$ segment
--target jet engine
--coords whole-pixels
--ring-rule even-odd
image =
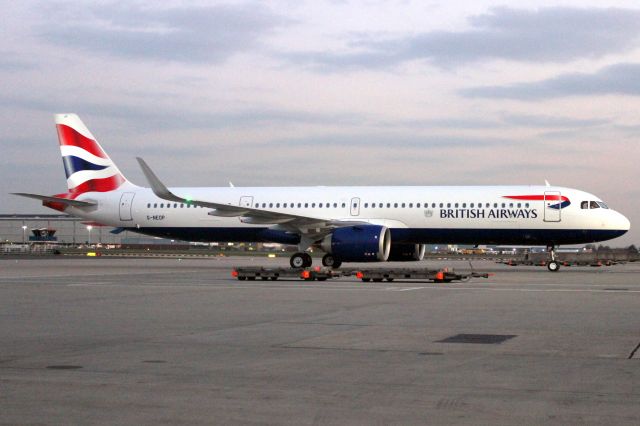
[[[391,261],[419,261],[423,259],[426,251],[426,244],[395,244],[391,246],[390,254],[388,260]]]
[[[338,228],[323,239],[320,245],[323,250],[341,261],[352,262],[365,262],[386,261],[389,257],[391,246],[391,235],[390,231],[387,227],[378,225],[358,225],[354,226]]]

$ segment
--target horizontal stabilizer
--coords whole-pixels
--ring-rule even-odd
[[[14,195],[22,196],[48,202],[56,202],[75,207],[89,207],[97,205],[94,202],[82,201],[50,196],[46,196],[37,194],[21,193],[11,193]]]

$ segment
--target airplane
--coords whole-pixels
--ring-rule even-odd
[[[297,245],[298,251],[290,257],[291,268],[311,267],[312,259],[307,250],[314,247],[325,252],[322,262],[324,266],[338,268],[344,262],[417,261],[424,258],[426,244],[465,244],[546,245],[549,252],[548,270],[556,272],[561,267],[555,258],[555,249],[560,245],[598,242],[618,237],[630,230],[630,222],[624,215],[611,209],[597,196],[580,190],[549,185],[531,186],[367,186],[310,187],[167,187],[141,157],[137,159],[150,187],[136,186],[125,177],[77,115],[69,113],[54,115],[67,183],[67,192],[49,196],[29,193],[14,194],[40,200],[44,206],[92,221],[115,227],[117,232],[127,230],[153,236],[196,242],[263,242]]]

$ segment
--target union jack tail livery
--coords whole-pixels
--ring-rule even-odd
[[[109,157],[88,129],[76,114],[55,114],[55,120],[63,163],[67,179],[68,195],[72,198],[87,192],[107,192],[116,190],[128,181]]]

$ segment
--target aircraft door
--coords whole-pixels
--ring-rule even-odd
[[[549,222],[561,222],[561,206],[562,202],[561,193],[558,191],[544,191],[544,221]]]
[[[119,206],[119,215],[121,221],[132,221],[132,201],[136,193],[130,192],[126,192],[121,195]]]
[[[242,196],[240,199],[239,206],[242,207],[246,207],[251,208],[253,203],[253,197],[251,196]]]
[[[360,207],[360,198],[356,197],[355,197],[351,199],[350,210],[351,216],[357,216],[359,215]]]

